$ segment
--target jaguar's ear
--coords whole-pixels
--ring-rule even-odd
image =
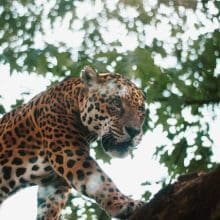
[[[89,66],[85,66],[81,72],[81,77],[86,84],[88,85],[92,85],[93,83],[97,82],[97,74],[96,72],[93,68]]]

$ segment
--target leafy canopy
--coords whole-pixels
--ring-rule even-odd
[[[155,156],[167,168],[169,175],[168,180],[175,178],[177,174],[201,170],[207,170],[214,167],[216,162],[212,160],[212,139],[210,138],[209,121],[205,120],[207,112],[211,113],[214,119],[216,115],[220,100],[220,35],[219,31],[220,5],[219,1],[190,1],[186,0],[178,1],[165,1],[161,0],[155,1],[128,0],[118,1],[99,0],[75,1],[70,0],[30,1],[25,0],[15,1],[1,0],[0,5],[0,63],[10,65],[10,73],[25,72],[35,72],[46,76],[49,73],[61,78],[71,74],[78,75],[81,68],[86,64],[90,64],[100,71],[107,70],[121,73],[137,80],[140,84],[147,97],[146,103],[148,112],[144,125],[144,131],[153,130],[157,127],[161,127],[169,140],[168,144],[156,147]],[[101,219],[108,218],[101,212],[90,212],[98,207],[84,205],[87,219],[94,219],[94,216],[99,215]],[[62,31],[72,37],[70,42],[62,35]],[[97,156],[103,158],[103,153],[96,149]],[[5,112],[4,106],[0,105],[0,115]],[[77,206],[72,212],[72,216],[77,216]],[[150,195],[147,191],[144,195],[147,199]],[[61,37],[55,39],[50,37],[54,35]],[[18,104],[23,101],[18,100]]]

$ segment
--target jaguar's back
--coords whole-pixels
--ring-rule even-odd
[[[6,198],[12,193],[18,189],[27,185],[37,184],[38,180],[37,176],[48,175],[49,169],[45,172],[46,167],[49,167],[49,165],[46,159],[45,154],[42,148],[42,138],[39,130],[36,129],[32,110],[33,100],[27,104],[25,104],[6,114],[0,119],[0,202]],[[35,174],[36,178],[33,178]]]

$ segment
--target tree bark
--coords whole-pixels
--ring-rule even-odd
[[[220,220],[220,166],[217,169],[211,172],[207,173],[196,173],[180,176],[177,182],[166,187],[158,192],[151,201],[135,212],[129,220]]]

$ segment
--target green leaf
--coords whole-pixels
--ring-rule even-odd
[[[11,105],[11,108],[14,109],[18,107],[19,106],[20,106],[24,103],[24,99],[16,99],[16,103]]]
[[[142,196],[142,198],[144,201],[148,201],[150,198],[152,194],[150,191],[146,191]]]
[[[5,114],[6,112],[6,111],[3,105],[0,104],[0,114]]]
[[[110,163],[111,157],[107,154],[106,153],[101,145],[100,141],[99,143],[98,141],[98,147],[97,145],[94,149],[95,151],[95,155],[96,159],[100,159],[104,161],[102,162],[109,163]]]

